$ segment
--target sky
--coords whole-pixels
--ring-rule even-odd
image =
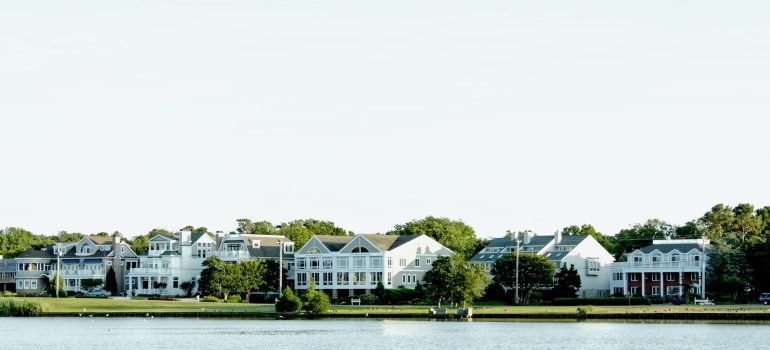
[[[699,217],[717,203],[770,205],[770,40],[770,3],[761,1],[279,1],[22,1],[0,3],[0,227],[23,227],[35,233],[119,231],[130,237],[157,227],[175,230],[190,224],[230,232],[240,217],[279,223],[302,218],[326,219],[357,233],[385,232],[402,223],[430,215],[460,220],[472,226],[480,237],[502,236],[506,230],[531,230],[544,235],[570,225],[591,224],[606,235],[654,217],[678,225]]]

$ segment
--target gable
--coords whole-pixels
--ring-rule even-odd
[[[296,254],[310,254],[309,251],[313,251],[317,250],[321,253],[330,253],[329,249],[315,236],[312,236],[305,244]]]
[[[371,242],[362,236],[358,235],[351,241],[346,245],[338,252],[343,253],[378,253],[383,252]]]

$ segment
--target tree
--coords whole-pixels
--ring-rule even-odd
[[[248,300],[249,295],[252,290],[255,290],[265,285],[265,281],[266,265],[259,260],[255,260],[251,261],[245,261],[240,264],[240,279],[237,281],[238,289],[243,295],[242,300]]]
[[[102,279],[96,278],[88,278],[84,279],[81,279],[80,285],[82,290],[83,289],[87,292],[91,292],[99,288],[103,285],[104,281]]]
[[[190,297],[192,296],[192,292],[194,289],[196,285],[194,281],[186,281],[181,283],[180,284],[180,289],[181,289],[185,292],[185,296],[189,298]]]
[[[667,222],[657,219],[651,219],[642,224],[636,224],[632,227],[627,229],[622,229],[614,238],[614,250],[610,251],[618,260],[624,254],[645,246],[651,245],[654,239],[664,239],[670,237],[674,237],[675,233],[675,227]]]
[[[265,268],[264,277],[265,282],[260,289],[264,292],[279,292],[279,275],[281,275],[279,271],[279,261],[270,259],[268,260],[264,260],[262,263]],[[283,272],[282,275],[283,279],[282,284],[283,286],[287,286],[288,269],[282,268]]]
[[[309,287],[307,291],[303,294],[302,299],[303,304],[302,309],[308,312],[313,313],[323,313],[327,311],[330,307],[330,302],[328,296],[324,293],[316,289],[315,281],[311,279]]]
[[[276,312],[297,312],[301,310],[303,306],[300,298],[296,296],[290,288],[286,287],[283,291],[283,294],[276,305]]]
[[[204,268],[201,272],[199,283],[199,291],[201,295],[214,295],[219,296],[222,292],[222,283],[225,272],[225,264],[220,258],[213,256],[206,259],[202,264]]]
[[[167,286],[167,283],[165,282],[156,281],[154,282],[153,283],[153,288],[158,290],[158,297],[160,297]]]
[[[283,223],[277,227],[277,234],[282,235],[295,242],[295,245],[299,247],[303,246],[313,235],[332,235],[341,236],[348,235],[348,232],[343,229],[336,226],[333,222],[327,221],[321,221],[313,219],[309,219],[305,220],[295,220],[288,223]]]
[[[64,287],[64,282],[58,272],[55,272],[52,279],[48,281],[48,284],[46,288],[46,292],[51,296],[56,296],[57,292],[56,288],[58,287],[58,295],[67,297],[67,293]]]
[[[555,285],[553,289],[554,297],[570,298],[574,298],[581,285],[581,279],[579,274],[572,263],[568,269],[563,265],[555,275]]]
[[[117,284],[115,272],[112,266],[111,265],[106,275],[105,281],[105,285],[104,289],[112,293],[112,295],[117,295],[118,291],[118,284]]]
[[[163,229],[159,228],[155,228],[151,230],[146,234],[136,236],[129,240],[132,250],[138,255],[142,255],[147,254],[149,241],[152,238],[158,235],[171,236],[173,232]]]
[[[70,233],[66,231],[59,231],[59,232],[55,238],[55,241],[58,243],[77,242],[81,240],[84,236],[83,234],[74,232]]]
[[[707,282],[706,284],[708,289],[721,295],[727,295],[731,301],[735,301],[743,291],[747,289],[748,285],[748,277],[751,272],[744,253],[734,246],[723,241],[719,241],[711,245],[711,249],[708,255],[708,263],[706,269]]]
[[[585,224],[581,226],[574,225],[566,227],[562,229],[562,234],[565,236],[569,235],[582,236],[591,236],[609,252],[616,250],[615,245],[613,238],[605,235],[595,229],[591,224]]]
[[[431,270],[427,271],[423,277],[424,285],[428,296],[440,303],[444,301],[466,305],[472,303],[473,300],[482,296],[484,292],[483,289],[487,282],[487,275],[481,266],[474,264],[468,265],[461,255],[455,255],[451,257],[439,257],[433,262]]]
[[[395,226],[393,230],[386,233],[393,235],[417,235],[424,234],[434,239],[465,259],[472,257],[477,247],[477,239],[474,229],[461,221],[457,221],[446,218],[438,218],[431,216],[418,220],[414,220],[404,224]]]
[[[549,287],[553,284],[554,265],[544,257],[538,255],[527,253],[521,253],[519,257],[519,299],[521,303],[528,304],[533,289],[541,287]],[[508,289],[515,289],[516,283],[516,256],[512,254],[506,255],[496,261],[492,268],[493,281]]]

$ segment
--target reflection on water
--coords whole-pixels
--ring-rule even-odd
[[[664,348],[687,349],[721,348],[761,349],[770,344],[770,325],[759,324],[583,322],[436,322],[408,320],[255,320],[148,318],[85,318],[0,318],[0,349],[191,349],[214,348],[210,350],[263,348],[272,349],[352,349],[368,348],[389,349],[399,348],[414,349],[454,349],[462,347],[472,349],[560,349],[649,349]]]

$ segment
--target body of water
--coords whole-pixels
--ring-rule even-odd
[[[581,322],[450,322],[442,321],[349,319],[339,320],[247,320],[217,319],[80,317],[76,318],[0,318],[0,349],[134,349],[141,350],[164,349],[208,349],[215,350],[238,349],[483,349],[766,349],[770,346],[770,325],[762,324]]]

